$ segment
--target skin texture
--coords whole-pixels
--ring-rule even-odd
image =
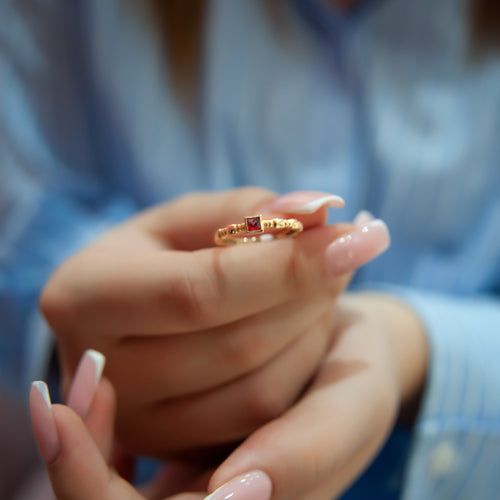
[[[328,270],[325,254],[330,243],[355,227],[347,224],[325,226],[326,208],[298,216],[306,228],[300,237],[229,248],[213,247],[214,230],[253,213],[268,213],[266,208],[277,195],[255,187],[218,194],[198,193],[146,211],[110,232],[61,266],[48,283],[41,297],[41,308],[56,335],[63,374],[63,393],[67,392],[79,358],[85,349],[95,348],[107,356],[106,374],[116,389],[118,406],[116,431],[119,442],[128,452],[165,457],[180,456],[195,451],[205,459],[205,449],[240,441],[259,427],[283,413],[299,396],[322,360],[332,340],[334,318],[330,306],[349,283],[350,273],[333,278]]]
[[[351,225],[325,226],[325,209],[300,216],[306,230],[297,238],[231,248],[214,248],[210,242],[215,228],[206,229],[206,219],[220,227],[257,210],[280,205],[273,194],[256,188],[217,194],[196,194],[146,212],[112,231],[66,263],[54,275],[42,296],[42,307],[57,335],[69,401],[74,408],[89,408],[87,415],[77,416],[69,406],[56,405],[49,411],[33,390],[32,412],[35,432],[58,499],[143,497],[109,467],[116,409],[116,435],[121,451],[112,464],[124,472],[128,453],[142,452],[170,458],[170,465],[144,494],[146,498],[172,498],[195,500],[223,485],[231,491],[234,477],[259,469],[272,487],[272,499],[328,499],[342,492],[364,469],[377,453],[394,424],[400,407],[414,408],[424,384],[427,360],[425,336],[417,317],[405,306],[391,298],[378,295],[339,296],[351,278],[349,273],[334,277],[328,272],[330,256],[337,259],[344,246],[354,266],[370,259],[387,246],[378,222],[376,235],[360,241],[359,234],[370,234],[371,216],[363,214]],[[74,372],[82,350],[95,348],[107,355],[106,376],[113,381],[78,381],[96,370]],[[203,491],[195,496],[182,491]]]
[[[192,489],[206,493],[223,486],[225,492],[241,485],[235,477],[260,469],[261,493],[274,499],[309,498],[327,499],[345,489],[374,457],[393,426],[400,405],[418,399],[426,371],[426,356],[415,357],[416,350],[426,344],[422,329],[412,312],[394,300],[379,296],[341,296],[355,268],[381,253],[389,243],[385,225],[364,213],[352,224],[325,225],[326,208],[320,205],[304,213],[303,204],[325,193],[296,193],[281,198],[263,189],[249,188],[219,193],[196,193],[146,211],[114,229],[62,265],[48,283],[41,297],[41,307],[56,334],[69,406],[55,406],[49,411],[35,391],[31,393],[34,429],[58,499],[85,498],[142,498],[109,467],[111,444],[115,440],[121,450],[112,465],[124,471],[128,455],[140,453],[169,459],[169,466],[145,494],[150,499],[180,494],[179,499],[199,498],[181,493]],[[300,218],[305,230],[299,237],[228,248],[213,247],[214,230],[254,213]],[[75,372],[81,353],[91,347],[106,355],[105,381],[84,380],[96,376],[91,357]],[[399,341],[399,332],[406,331],[411,340]],[[73,410],[90,409],[78,417]]]
[[[274,499],[311,499],[326,500],[341,494],[369,464],[385,441],[400,411],[406,414],[417,406],[424,383],[428,360],[427,343],[421,323],[411,310],[393,298],[376,294],[349,295],[340,300],[337,310],[336,340],[308,390],[298,403],[281,417],[258,430],[217,470],[210,483],[212,488],[243,471],[258,468],[269,471],[274,483]],[[311,463],[311,467],[304,468],[304,463]],[[308,430],[302,434],[298,429]]]
[[[69,406],[54,405],[51,411],[54,424],[45,425],[48,435],[44,435],[40,420],[47,422],[47,414],[41,416],[36,391],[32,391],[32,414],[36,437],[47,464],[49,475],[58,500],[168,498],[172,500],[195,500],[203,498],[208,485],[209,491],[244,472],[260,469],[272,480],[272,499],[299,499],[328,500],[344,491],[374,457],[393,425],[400,408],[414,408],[424,384],[428,356],[426,340],[419,320],[407,307],[391,297],[374,294],[344,296],[337,305],[337,336],[310,386],[296,403],[282,415],[265,425],[244,441],[211,476],[211,470],[174,466],[174,470],[168,470],[142,494],[121,478],[109,466],[115,407],[113,386],[105,379],[98,382],[91,402],[80,400],[89,398],[88,392],[72,393],[75,406],[90,408],[84,422]],[[199,491],[204,493],[178,493],[181,491]],[[81,370],[76,377],[88,376]],[[74,387],[89,385],[75,382]],[[254,496],[258,500],[270,497]]]

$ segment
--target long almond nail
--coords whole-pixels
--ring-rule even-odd
[[[386,250],[390,244],[390,238],[388,229],[385,223],[381,219],[376,219],[365,225],[356,229],[352,232],[341,237],[331,243],[326,250],[326,261],[328,269],[333,276],[337,276],[352,271],[373,259]]]
[[[240,475],[224,484],[203,500],[270,500],[272,493],[272,483],[270,477],[263,471],[258,470]]]
[[[324,192],[310,191],[297,191],[283,195],[273,201],[269,208],[271,212],[298,214],[311,214],[323,207],[341,208],[345,205],[345,201],[339,196]]]
[[[57,430],[53,416],[50,396],[47,385],[42,381],[33,381],[30,393],[30,405],[33,429],[40,453],[43,459],[47,463],[51,463],[56,459],[60,452],[60,445]]]
[[[70,407],[84,420],[87,415],[94,397],[95,391],[100,381],[105,363],[105,359],[104,355],[97,351],[90,349],[83,354],[78,366],[68,395],[67,404]]]

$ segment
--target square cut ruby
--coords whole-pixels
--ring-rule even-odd
[[[261,216],[250,216],[252,217],[247,217],[245,218],[246,228],[247,232],[263,232],[262,225]]]

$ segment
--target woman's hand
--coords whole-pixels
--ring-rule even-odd
[[[95,351],[86,351],[80,363],[69,393],[68,405],[52,405],[47,387],[42,381],[33,382],[30,399],[33,428],[40,452],[45,462],[53,490],[58,500],[145,500],[146,497],[141,494],[109,465],[111,454],[115,408],[115,396],[113,388],[109,381],[100,378],[105,357]],[[179,489],[181,485],[178,480],[170,485],[163,479],[149,485],[149,498],[160,499],[168,489]],[[198,489],[202,491],[206,488],[197,484],[206,484],[206,479],[197,480],[196,475],[189,477],[185,476],[182,487]],[[201,493],[187,493],[169,497],[170,500],[199,500],[205,496]]]
[[[427,368],[427,345],[423,329],[417,317],[405,306],[390,297],[363,294],[347,296],[340,300],[336,341],[309,388],[296,404],[281,416],[254,432],[218,469],[209,481],[210,500],[319,500],[329,500],[341,494],[363,471],[377,453],[391,429],[398,411],[417,408],[425,380]],[[42,397],[44,385],[35,382],[31,397],[33,425],[41,453],[46,462],[53,487],[59,500],[144,498],[108,466],[114,411],[113,388],[106,380],[99,382],[99,354],[87,353],[80,365],[69,395],[68,404],[78,412],[61,405],[50,406]],[[151,485],[149,498],[160,498],[164,495],[186,490],[206,491],[208,475],[201,470],[193,469],[194,473],[179,481],[178,474],[166,474],[161,481]],[[204,497],[201,493],[184,493],[170,498],[178,500],[198,500]]]
[[[170,456],[188,450],[235,442],[280,414],[296,400],[330,345],[333,320],[330,313],[332,304],[348,283],[351,271],[384,250],[388,243],[387,230],[379,226],[357,230],[351,225],[325,226],[326,204],[339,205],[339,199],[322,193],[296,193],[276,199],[274,194],[260,189],[249,188],[218,194],[199,194],[188,196],[145,212],[114,230],[61,266],[47,285],[41,300],[42,308],[57,337],[66,394],[81,352],[93,347],[106,354],[108,361],[106,374],[116,388],[118,404],[117,428],[119,440],[130,452],[160,456]],[[260,211],[271,215],[292,213],[304,223],[305,231],[299,237],[227,248],[213,248],[213,236],[216,229]]]
[[[391,430],[399,410],[405,419],[411,418],[418,405],[426,378],[428,350],[424,330],[417,316],[405,305],[390,297],[376,294],[353,294],[340,298],[337,313],[338,322],[336,340],[309,388],[296,404],[281,416],[256,431],[234,451],[215,473],[210,482],[210,489],[223,488],[210,499],[221,500],[234,491],[239,491],[239,480],[230,480],[252,470],[264,471],[273,483],[272,495],[256,493],[247,497],[256,500],[331,500],[339,495],[356,480],[377,454]],[[247,498],[233,493],[231,500]]]

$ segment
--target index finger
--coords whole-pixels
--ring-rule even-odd
[[[220,192],[195,192],[181,197],[169,203],[157,206],[143,213],[134,219],[135,224],[144,229],[171,248],[182,250],[194,250],[212,246],[215,230],[230,224],[242,222],[245,216],[263,213],[274,215],[290,215],[300,220],[305,228],[320,226],[326,222],[327,206],[339,208],[345,204],[340,197],[326,193],[310,191],[298,191],[279,196],[275,193],[265,189],[256,187],[246,187]]]
[[[61,325],[53,324],[55,330],[73,332],[76,327],[86,331],[102,332],[107,335],[156,335],[187,332],[214,327],[251,315],[331,285],[332,277],[327,268],[325,254],[329,244],[351,229],[349,224],[313,228],[294,238],[227,248],[210,248],[192,252],[167,250],[146,254],[118,254],[99,251],[85,257],[85,264],[79,263],[77,258],[72,264],[72,280],[54,280],[44,294],[44,311],[50,322],[57,323],[59,310],[65,310]],[[345,280],[337,282],[345,287]]]

